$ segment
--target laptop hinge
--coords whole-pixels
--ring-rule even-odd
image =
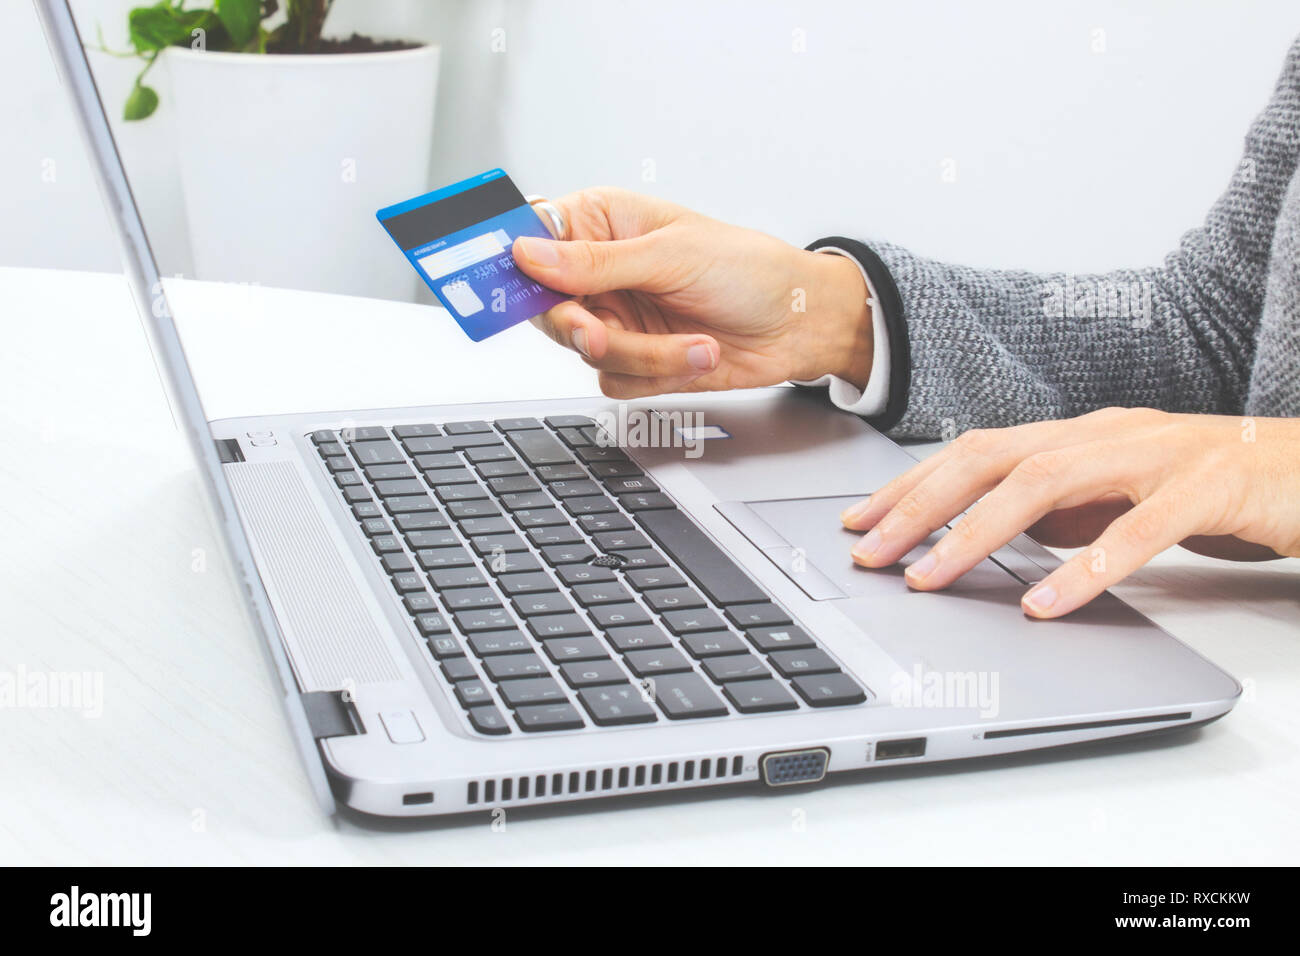
[[[317,740],[334,737],[356,735],[364,732],[345,691],[315,691],[302,693],[300,695],[313,738]]]
[[[214,439],[220,462],[224,464],[244,462],[245,458],[240,447],[237,439]]]

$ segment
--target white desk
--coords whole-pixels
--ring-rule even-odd
[[[754,790],[675,800],[592,803],[569,810],[511,812],[504,833],[491,830],[486,816],[455,824],[377,825],[352,817],[324,819],[311,798],[251,634],[242,626],[233,589],[215,553],[193,473],[171,422],[123,279],[111,275],[0,269],[0,297],[6,316],[0,363],[4,446],[0,462],[0,670],[102,672],[105,706],[99,719],[68,709],[0,708],[0,863],[771,863],[1292,863],[1300,859],[1300,830],[1293,821],[1300,784],[1300,560],[1253,566],[1225,564],[1173,550],[1117,589],[1148,615],[1245,682],[1248,694],[1231,715],[1208,728],[1166,741],[940,767],[885,770],[817,790],[777,794]],[[592,394],[595,380],[585,365],[523,328],[476,347],[423,306],[178,282],[172,293],[212,415]]]

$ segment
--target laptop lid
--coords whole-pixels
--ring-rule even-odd
[[[335,805],[313,737],[302,698],[286,654],[265,589],[257,571],[177,329],[172,319],[155,261],[68,0],[35,0],[50,51],[69,98],[119,243],[129,283],[176,424],[184,434],[199,471],[209,509],[233,569],[250,622],[266,654],[297,747],[301,755],[316,798],[327,813],[334,813]]]

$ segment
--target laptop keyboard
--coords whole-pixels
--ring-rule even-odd
[[[312,432],[312,442],[473,729],[487,735],[559,731],[853,705],[865,702],[867,693],[619,449],[598,441],[597,425],[587,416],[564,416],[363,427]]]

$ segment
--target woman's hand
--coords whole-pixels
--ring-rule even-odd
[[[1053,619],[1076,609],[1171,545],[1181,542],[1201,553],[1247,560],[1300,555],[1300,420],[1172,414],[1146,409],[1108,408],[1065,421],[1047,421],[1003,429],[970,431],[841,515],[846,528],[869,531],[852,550],[855,563],[872,568],[893,564],[933,532],[970,507],[929,552],[905,571],[909,585],[922,591],[944,588],[1024,530],[1048,544],[1070,547],[1091,544],[1029,590],[1021,601],[1027,615]]]
[[[871,372],[872,336],[866,288],[856,264],[844,257],[807,252],[756,231],[728,225],[661,200],[617,189],[599,188],[579,192],[554,201],[567,218],[572,238],[563,242],[524,238],[515,241],[512,253],[521,270],[547,287],[581,297],[561,304],[533,321],[558,343],[576,350],[599,372],[600,388],[609,397],[623,399],[669,392],[757,387],[834,373],[862,388]]]

